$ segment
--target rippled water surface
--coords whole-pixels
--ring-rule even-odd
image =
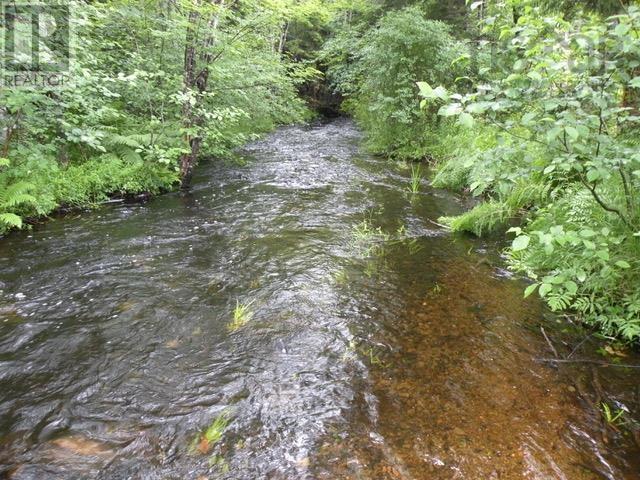
[[[562,328],[536,301],[522,299],[523,284],[502,271],[495,245],[451,236],[434,222],[438,217],[465,209],[456,196],[424,186],[420,195],[408,193],[408,168],[363,154],[361,135],[349,121],[339,120],[309,127],[288,127],[245,149],[245,166],[202,165],[191,196],[165,195],[143,205],[126,205],[58,219],[0,242],[0,478],[25,479],[298,479],[512,479],[640,479],[640,454],[631,429],[606,427],[596,405],[601,402],[629,409],[628,422],[638,412],[638,371],[582,363],[554,366],[540,360],[554,356],[539,327],[544,326],[559,355],[566,356],[583,338]],[[235,306],[247,306],[247,322],[230,329]],[[201,434],[218,418],[222,437]],[[591,342],[584,342],[574,357],[588,355]]]

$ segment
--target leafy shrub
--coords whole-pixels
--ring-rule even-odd
[[[480,133],[488,127],[497,132],[495,144],[486,149],[473,144],[464,157],[453,150],[436,171],[435,185],[465,187],[485,201],[459,217],[443,219],[455,230],[469,231],[479,235],[507,226],[516,216],[524,220],[524,226],[509,230],[517,235],[508,251],[513,269],[528,274],[535,282],[525,291],[527,296],[537,290],[553,310],[571,310],[609,335],[617,335],[629,341],[640,341],[640,237],[640,200],[636,193],[640,185],[640,147],[637,142],[640,78],[640,8],[631,5],[623,14],[605,20],[577,13],[570,19],[543,12],[533,1],[523,0],[515,25],[510,10],[501,4],[486,21],[485,34],[497,36],[496,71],[478,76],[476,92],[451,94],[447,89],[420,83],[421,94],[430,110],[440,105],[439,114]]]

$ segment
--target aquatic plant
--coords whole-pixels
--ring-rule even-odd
[[[235,332],[236,331],[248,323],[253,317],[254,313],[250,308],[254,301],[244,304],[240,303],[239,300],[236,300],[236,305],[233,311],[233,320],[227,325],[227,329],[231,332]]]
[[[411,193],[415,194],[419,193],[421,185],[422,179],[422,167],[418,164],[412,164],[411,169],[411,178],[410,183],[408,188]]]
[[[340,285],[342,286],[347,284],[349,280],[349,277],[345,269],[341,269],[333,273],[333,279],[336,285]]]
[[[614,412],[608,404],[602,401],[601,405],[602,413],[605,420],[609,425],[616,426],[623,423],[623,417],[626,412],[622,409],[618,409]]]
[[[353,227],[352,232],[352,245],[358,250],[361,255],[366,256],[378,255],[383,253],[383,244],[390,240],[390,235],[385,232],[379,227],[374,227],[370,219],[365,218],[363,221]]]
[[[191,445],[191,451],[203,454],[209,453],[214,446],[222,439],[223,435],[231,420],[231,414],[229,410],[223,410],[204,431],[200,432],[194,439]]]

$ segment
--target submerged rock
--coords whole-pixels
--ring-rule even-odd
[[[113,450],[105,444],[82,436],[73,435],[67,437],[59,438],[51,442],[53,456],[60,458],[63,458],[70,455],[79,456],[90,456],[99,457],[110,456],[114,454]]]

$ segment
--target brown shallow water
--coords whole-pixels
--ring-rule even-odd
[[[640,451],[632,433],[637,430],[640,370],[585,363],[554,364],[542,360],[555,356],[541,331],[543,327],[559,356],[579,360],[614,361],[595,353],[599,343],[547,312],[537,300],[522,300],[523,281],[510,277],[498,255],[499,244],[451,236],[432,222],[440,216],[464,210],[463,200],[425,185],[419,195],[408,194],[408,168],[363,154],[360,134],[349,121],[341,120],[313,126],[285,128],[245,149],[246,166],[203,165],[191,196],[167,195],[145,205],[127,205],[60,219],[0,241],[0,478],[27,479],[263,479],[640,479]],[[235,332],[228,328],[236,302],[250,305],[253,317]],[[223,414],[229,418],[219,441],[203,442],[200,433]],[[627,409],[620,426],[606,426],[598,404]],[[624,353],[623,363],[640,364],[631,353]]]

